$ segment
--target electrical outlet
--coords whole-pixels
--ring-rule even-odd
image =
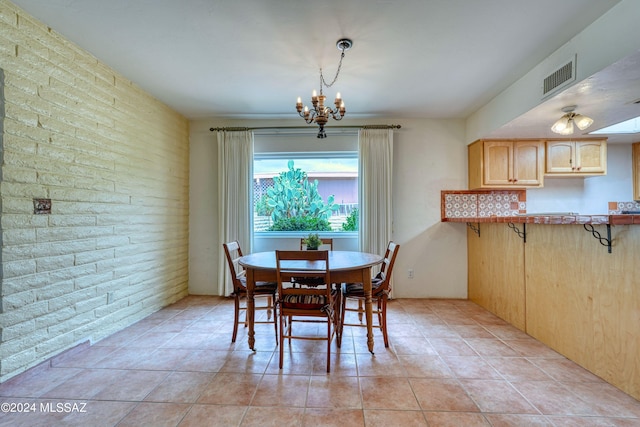
[[[408,269],[407,271],[408,277],[409,279],[413,279],[414,277],[414,270],[412,269]]]

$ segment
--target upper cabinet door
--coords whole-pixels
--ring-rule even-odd
[[[484,170],[483,171],[484,175],[483,184],[497,186],[513,184],[513,141],[485,141],[483,149]]]
[[[468,146],[469,176],[469,189],[486,188],[530,188],[543,186],[544,166],[543,142],[539,140],[479,140]]]
[[[606,151],[606,140],[584,140],[580,141],[552,140],[546,142],[546,164],[545,173],[550,175],[565,176],[574,176],[605,175],[607,162]]]
[[[543,181],[544,160],[543,151],[543,144],[539,141],[518,141],[513,143],[513,183],[516,185],[537,186],[541,186]]]
[[[580,142],[576,142],[576,171],[582,173],[592,173],[605,174],[606,172],[607,161],[606,152],[606,141],[582,141]]]
[[[547,142],[546,149],[546,173],[571,173],[575,171],[575,143],[571,141],[556,141],[552,142]]]

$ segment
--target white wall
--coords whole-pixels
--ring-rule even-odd
[[[463,121],[418,119],[393,121],[379,119],[375,123],[399,123],[403,127],[394,133],[394,238],[402,247],[396,263],[394,279],[394,296],[409,298],[433,297],[442,298],[467,298],[466,226],[461,223],[440,223],[440,191],[467,188],[467,149],[464,139]],[[215,135],[208,128],[216,126],[237,126],[239,122],[223,122],[211,120],[199,120],[191,123],[190,264],[190,278],[189,293],[194,294],[214,294],[217,288],[214,282],[218,270],[217,196],[217,156]],[[609,201],[632,201],[630,145],[608,144],[608,174],[603,177],[579,178],[545,178],[545,188],[527,190],[527,208],[529,212],[568,211],[590,214],[606,214]],[[256,251],[297,247],[296,239],[258,239],[255,243]],[[244,126],[299,126],[296,120],[272,122],[244,122]],[[336,242],[336,249],[349,250],[356,248],[347,239]],[[414,269],[414,280],[407,277],[407,269]]]
[[[138,88],[115,71],[8,2],[0,0],[0,65],[4,71],[4,87],[0,87],[0,94],[5,108],[0,113],[0,151],[2,155],[0,197],[2,219],[0,233],[0,383],[80,343],[98,341],[187,295],[188,271],[188,188],[189,184],[188,121]],[[34,214],[33,198],[51,199],[51,214]]]
[[[623,0],[611,9],[582,32],[573,38],[512,85],[470,116],[467,121],[466,140],[470,143],[485,136],[542,103],[541,94],[541,83],[546,76],[563,64],[575,54],[577,55],[576,83],[600,71],[619,60],[638,51],[640,36],[640,26],[637,21],[640,14],[640,2],[636,0]]]
[[[402,246],[395,265],[394,297],[413,297],[466,298],[467,283],[466,254],[466,232],[463,224],[440,223],[440,190],[466,188],[467,174],[466,147],[464,140],[464,122],[460,120],[431,120],[427,119],[393,120],[378,119],[348,122],[346,118],[341,124],[347,125],[366,124],[400,124],[402,128],[394,132],[394,190],[393,205],[395,221],[393,239]],[[190,278],[189,293],[194,294],[214,294],[217,288],[213,282],[217,276],[219,250],[216,203],[217,193],[217,155],[215,135],[209,131],[209,127],[230,126],[301,126],[301,120],[257,121],[224,121],[211,119],[191,121],[190,231]],[[290,247],[291,241],[276,240],[275,246]],[[407,269],[414,269],[414,279],[407,279]],[[255,245],[264,248],[273,248],[264,242]],[[312,136],[317,144],[325,143]],[[348,247],[346,241],[338,244]]]
[[[602,214],[608,215],[608,202],[615,201],[633,201],[631,150],[631,144],[608,144],[607,151],[608,172],[606,176],[581,178],[550,178],[545,175],[544,187],[540,189],[532,189],[527,191],[527,212],[575,212],[588,215]]]

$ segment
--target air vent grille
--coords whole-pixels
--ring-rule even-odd
[[[560,88],[565,86],[576,79],[575,72],[575,59],[573,59],[568,62],[546,77],[543,82],[543,96],[546,96]]]

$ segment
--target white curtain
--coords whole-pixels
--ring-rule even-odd
[[[393,219],[392,214],[392,176],[393,154],[393,129],[368,129],[364,128],[359,131],[359,193],[360,213],[359,238],[361,251],[383,255],[392,236]]]
[[[236,239],[245,254],[251,253],[251,227],[252,217],[251,212],[252,184],[253,146],[253,132],[243,130],[241,131],[217,131],[218,149],[218,192],[219,238],[218,247],[220,252],[218,275],[218,295],[227,296],[233,291],[233,287],[222,244]]]

